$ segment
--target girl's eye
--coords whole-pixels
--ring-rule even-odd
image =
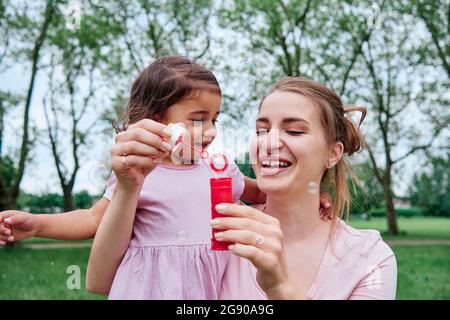
[[[287,131],[286,132],[291,135],[298,136],[303,134],[306,132],[293,130],[289,130]]]
[[[268,133],[268,129],[262,128],[260,128],[256,130],[256,135],[263,135]]]
[[[214,124],[218,123],[219,121],[217,119],[213,119],[212,122]]]

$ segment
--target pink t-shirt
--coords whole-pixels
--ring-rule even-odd
[[[330,240],[315,278],[307,293],[307,299],[343,300],[348,299],[375,299],[392,300],[396,297],[397,269],[396,260],[393,252],[387,244],[382,240],[378,231],[372,230],[358,230],[349,226],[340,219],[332,241]],[[265,294],[258,285],[256,281],[256,269],[249,260],[232,255],[229,260],[223,281],[219,299],[246,299],[253,300],[267,299]]]

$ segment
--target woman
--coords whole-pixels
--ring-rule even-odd
[[[221,294],[223,299],[395,299],[397,270],[395,257],[392,251],[382,240],[377,231],[352,229],[341,220],[343,212],[348,213],[350,200],[346,179],[347,166],[345,158],[362,149],[363,141],[359,130],[345,114],[349,111],[363,111],[361,122],[365,115],[365,108],[344,109],[339,97],[325,86],[307,79],[295,77],[287,77],[277,82],[261,104],[256,126],[257,138],[253,141],[251,153],[258,186],[267,196],[266,205],[255,208],[221,203],[217,209],[230,217],[211,221],[215,228],[225,229],[216,235],[217,239],[234,242],[229,249],[234,253],[225,273]],[[321,220],[318,213],[319,203],[318,186],[329,189],[334,196],[332,202],[333,220]]]

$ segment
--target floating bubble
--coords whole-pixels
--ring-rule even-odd
[[[177,237],[179,241],[185,241],[187,237],[187,231],[182,229],[183,230],[179,230],[177,233]]]
[[[313,181],[312,181],[308,183],[308,192],[312,194],[317,194],[319,191],[320,187],[318,183]]]
[[[99,163],[95,165],[89,170],[88,177],[88,179],[91,184],[96,187],[101,188],[105,187],[106,183],[106,180],[109,174],[109,170],[108,169],[104,164]]]

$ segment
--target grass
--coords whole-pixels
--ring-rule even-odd
[[[51,249],[37,250],[22,248],[16,248],[12,249],[4,249],[0,250],[0,300],[9,299],[105,299],[103,297],[88,293],[85,289],[85,281],[86,269],[89,253],[89,248]],[[79,266],[80,270],[81,283],[81,289],[68,290],[66,282],[74,273],[68,274],[66,269],[72,265]]]
[[[400,217],[396,219],[400,230],[400,235],[396,236],[389,235],[387,232],[387,221],[385,217],[377,217],[370,220],[362,220],[358,218],[350,218],[348,223],[352,226],[359,229],[375,229],[380,231],[384,240],[402,239],[439,240],[450,240],[450,218],[430,217]]]
[[[393,249],[396,256],[398,267],[398,276],[397,299],[450,299],[450,246],[401,247],[395,246]]]
[[[103,297],[88,293],[85,289],[85,275],[89,252],[89,248],[45,249],[36,250],[18,247],[13,249],[0,249],[0,300],[5,299],[105,299]],[[450,246],[444,245],[437,245],[433,246],[393,246],[398,266],[398,276],[397,299],[450,299]],[[399,239],[450,239],[450,219],[427,217],[401,218],[398,221],[402,235],[394,237],[389,235],[383,235],[384,240]],[[369,221],[352,218],[348,223],[356,228],[386,230],[386,218],[374,218]],[[80,266],[81,290],[69,290],[66,285],[67,280],[71,275],[66,272],[67,268],[72,265]],[[23,243],[42,243],[55,242],[55,240],[37,239],[29,239]]]

